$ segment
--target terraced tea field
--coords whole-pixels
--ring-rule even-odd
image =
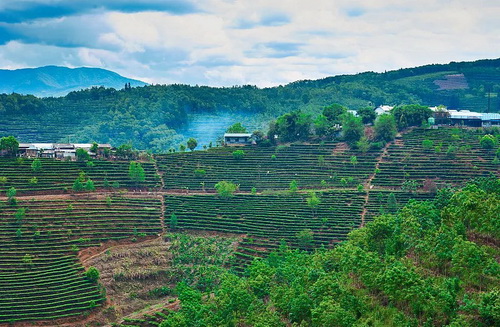
[[[210,150],[168,154],[156,156],[156,163],[141,163],[146,171],[146,182],[141,186],[155,191],[156,195],[138,195],[132,191],[135,186],[128,176],[129,161],[94,161],[95,167],[90,167],[83,163],[43,160],[40,172],[32,172],[31,160],[0,159],[0,174],[2,191],[14,186],[21,195],[32,194],[18,199],[17,205],[9,205],[6,200],[0,202],[0,323],[31,320],[41,320],[77,316],[101,305],[106,298],[101,287],[84,276],[84,269],[77,256],[91,252],[91,248],[111,240],[135,240],[134,245],[120,244],[120,249],[101,257],[90,257],[89,261],[102,269],[105,288],[121,285],[135,285],[134,290],[124,294],[114,289],[107,296],[119,294],[121,303],[133,303],[134,311],[151,292],[164,292],[164,281],[171,288],[177,282],[188,280],[194,271],[206,277],[204,268],[196,270],[195,265],[201,262],[212,262],[212,275],[229,266],[242,274],[253,258],[265,256],[284,242],[293,247],[310,251],[323,246],[330,247],[346,239],[348,233],[381,213],[393,212],[412,199],[424,200],[433,198],[434,190],[423,189],[423,181],[431,181],[437,185],[459,185],[474,177],[500,173],[494,159],[494,152],[483,149],[478,142],[483,133],[473,130],[445,129],[433,130],[415,129],[389,145],[386,149],[364,153],[349,150],[337,143],[295,145],[274,147],[214,148]],[[82,194],[78,195],[60,194],[72,185],[82,171],[105,195]],[[148,326],[160,320],[166,312],[160,309],[143,318],[132,318],[124,321],[123,326]],[[240,191],[227,199],[215,194],[214,185],[223,180],[240,184]],[[131,195],[116,198],[104,182],[129,189]],[[157,243],[141,243],[145,236],[162,234]],[[411,180],[416,182],[416,190],[401,190],[403,183]],[[291,180],[297,181],[299,190],[293,193],[288,190]],[[233,152],[238,149],[245,152],[242,158],[235,158]],[[140,293],[141,282],[149,283],[147,292]],[[313,191],[317,195],[318,203],[308,202]],[[225,243],[220,252],[213,251],[218,243]],[[176,243],[179,247],[177,256],[170,254]],[[135,283],[132,276],[142,276],[145,280]],[[115,258],[118,265],[110,265],[107,258]],[[164,234],[166,227],[177,234]],[[207,234],[214,239],[204,243],[201,239],[208,239]],[[28,181],[34,177],[38,178],[36,184]],[[207,254],[200,254],[199,248],[204,248]],[[195,234],[196,238],[187,238],[187,234]],[[395,201],[388,201],[392,192]],[[177,221],[170,222],[173,214]]]
[[[157,199],[129,199],[117,197],[108,199],[88,199],[82,196],[64,200],[19,200],[17,206],[0,203],[0,323],[27,320],[52,319],[78,315],[95,307],[105,300],[105,296],[96,284],[87,279],[83,273],[83,269],[76,256],[79,250],[94,246],[98,246],[104,241],[151,235],[155,235],[162,232],[160,220],[161,210],[161,202]]]
[[[396,210],[401,208],[409,202],[409,200],[414,199],[419,201],[432,200],[436,194],[425,192],[413,193],[407,192],[384,190],[373,190],[370,192],[369,201],[365,204],[366,213],[365,218],[365,222],[373,221],[373,218],[381,214],[388,213],[393,213],[392,210]],[[395,208],[390,208],[390,205],[388,204],[388,200],[390,193],[394,194],[395,201]]]
[[[478,142],[484,134],[475,130],[455,129],[448,128],[435,130],[417,129],[408,134],[404,134],[401,141],[397,141],[389,147],[387,155],[383,157],[372,185],[379,187],[399,188],[405,180],[415,180],[422,184],[425,179],[430,179],[439,185],[459,185],[474,177],[483,176],[493,173],[499,175],[499,165],[494,163],[495,151],[483,149]],[[428,147],[423,146],[424,139],[430,141]]]
[[[41,159],[42,167],[39,171],[35,172],[32,168],[32,159],[14,159],[0,158],[0,177],[4,177],[8,179],[0,185],[1,189],[7,189],[13,186],[19,193],[27,193],[37,191],[52,192],[56,191],[71,190],[74,181],[79,177],[81,172],[85,173],[85,178],[91,178],[97,188],[104,188],[107,180],[107,188],[116,187],[136,187],[134,183],[129,177],[128,173],[129,165],[129,161],[111,161],[97,160],[93,161],[94,166],[88,166],[83,162],[62,161],[51,159]],[[160,180],[152,163],[140,163],[145,170],[146,180],[140,186],[143,188],[153,188],[160,187]],[[36,176],[36,183],[30,181]]]
[[[237,195],[229,199],[222,199],[213,195],[171,196],[165,196],[166,212],[167,220],[174,213],[178,220],[177,228],[184,230],[197,230],[243,234],[247,237],[238,250],[237,256],[248,259],[265,254],[268,248],[275,248],[282,240],[294,247],[304,247],[296,235],[303,230],[311,230],[314,235],[306,247],[312,249],[323,245],[329,246],[346,238],[347,233],[361,224],[361,215],[365,192],[354,192],[328,192],[316,194],[321,201],[316,207],[312,207],[307,204],[307,194],[285,195]]]
[[[231,147],[213,148],[206,151],[196,151],[192,153],[176,153],[157,156],[159,170],[162,171],[166,189],[186,189],[193,190],[212,189],[215,184],[222,180],[227,180],[240,185],[240,190],[248,191],[255,187],[257,191],[287,189],[291,180],[296,180],[301,188],[327,188],[343,186],[342,179],[348,180],[351,187],[364,182],[375,169],[375,161],[380,152],[376,151],[363,154],[353,151],[337,151],[334,142],[323,145],[295,145],[264,148],[249,147],[241,148],[246,154],[240,159],[234,158],[233,153],[236,149]],[[350,161],[354,156],[356,161]]]

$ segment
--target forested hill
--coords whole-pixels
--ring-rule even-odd
[[[103,69],[82,67],[73,69],[65,67],[51,66],[11,70],[0,70],[0,93],[11,93],[30,94],[43,97],[52,96],[63,96],[72,91],[78,90],[95,86],[101,86],[117,88],[122,88],[127,82],[134,86],[144,86],[146,83],[124,77],[114,72]]]
[[[451,108],[496,112],[500,112],[500,59],[438,65],[431,65],[382,73],[367,72],[355,75],[336,76],[314,81],[299,81],[283,86],[262,89],[252,86],[216,88],[203,86],[171,85],[154,85],[118,90],[100,87],[71,92],[63,98],[40,98],[15,94],[0,94],[0,136],[12,135],[25,142],[43,141],[50,142],[70,139],[74,142],[94,141],[116,145],[131,142],[136,148],[157,151],[165,151],[190,136],[189,124],[192,118],[216,113],[237,117],[245,116],[248,127],[259,127],[281,114],[299,109],[313,114],[319,113],[322,108],[333,103],[338,103],[353,109],[384,104],[395,105],[402,104],[445,105]],[[183,129],[185,136],[178,135]]]

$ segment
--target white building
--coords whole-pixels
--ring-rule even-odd
[[[376,108],[375,111],[377,114],[378,115],[386,114],[390,113],[390,112],[394,107],[395,106],[383,105]]]

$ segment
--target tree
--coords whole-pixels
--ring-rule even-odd
[[[232,154],[234,159],[239,160],[240,160],[244,157],[245,153],[243,150],[235,150]]]
[[[179,151],[184,152],[185,152],[186,148],[187,147],[183,144],[180,144],[179,147]]]
[[[422,146],[424,150],[429,151],[433,148],[434,144],[434,142],[432,140],[426,139],[422,141]]]
[[[350,162],[353,166],[354,168],[358,163],[358,161],[357,156],[351,156],[350,158]]]
[[[192,151],[197,147],[198,143],[196,139],[191,137],[191,138],[188,139],[187,143],[187,147]]]
[[[90,156],[88,152],[84,149],[82,148],[80,148],[76,150],[76,156],[78,161],[86,161],[90,160]]]
[[[306,200],[308,205],[312,210],[313,212],[313,216],[317,215],[316,214],[316,209],[319,205],[321,202],[321,201],[317,196],[315,192],[311,192],[309,196]]]
[[[91,147],[90,147],[89,151],[95,154],[97,154],[98,148],[99,147],[98,143],[94,142],[93,142]]]
[[[247,133],[247,129],[239,122],[230,126],[226,131],[228,133]]]
[[[252,133],[252,137],[259,146],[264,139],[265,137],[265,135],[262,131],[258,130],[257,130]]]
[[[100,273],[98,269],[92,266],[85,272],[85,277],[90,281],[94,283],[97,283],[99,279],[100,275]]]
[[[497,138],[494,136],[490,134],[487,134],[482,137],[480,141],[480,145],[485,149],[491,149],[495,148],[498,142]]]
[[[38,172],[40,171],[42,167],[42,163],[41,163],[40,159],[36,158],[37,159],[34,159],[31,165],[32,171],[34,172]]]
[[[428,108],[430,107],[413,104],[411,105],[397,106],[391,110],[391,114],[394,116],[397,126],[400,130],[412,126],[421,126],[423,122],[427,122],[428,118],[432,116],[432,110]]]
[[[455,272],[463,281],[479,282],[480,278],[484,275],[483,270],[486,266],[488,256],[479,246],[472,242],[464,240],[460,240],[455,243],[453,247],[452,257],[451,261],[452,265],[452,271]]]
[[[418,182],[415,180],[407,180],[402,183],[401,190],[405,192],[410,192],[412,193],[416,192],[418,186]]]
[[[17,199],[16,201],[15,195],[17,194],[17,190],[13,187],[11,187],[7,190],[6,194],[8,199],[7,202],[12,205],[16,205],[17,203]]]
[[[296,180],[292,180],[289,185],[289,189],[291,193],[296,193],[298,189],[298,184]]]
[[[298,243],[300,248],[306,249],[312,246],[314,241],[314,234],[312,230],[310,229],[306,229],[299,231],[296,235],[297,241]]]
[[[366,137],[362,137],[357,143],[356,141],[356,146],[358,150],[362,153],[366,153],[370,148],[370,143],[369,143],[367,138]]]
[[[15,156],[17,153],[19,147],[19,143],[16,138],[12,136],[7,136],[9,137],[4,137],[0,138],[0,152],[5,151],[6,155],[9,156]]]
[[[221,181],[214,185],[217,192],[221,198],[227,199],[233,196],[236,191],[238,190],[239,186],[231,182],[225,181]]]
[[[394,193],[391,192],[388,197],[387,202],[387,211],[390,213],[396,213],[398,206],[396,198],[394,194]]]
[[[341,124],[342,120],[342,116],[347,113],[347,108],[341,105],[337,104],[332,104],[332,105],[325,107],[323,111],[323,114],[331,124]]]
[[[83,190],[84,188],[84,186],[80,180],[80,178],[77,178],[73,184],[72,186],[72,190],[78,192]]]
[[[364,127],[361,118],[355,116],[351,113],[347,113],[343,115],[342,122],[342,132],[344,140],[349,144],[352,145],[359,141],[364,134]]]
[[[6,195],[9,199],[15,197],[17,193],[17,190],[13,187],[12,187],[7,190]]]
[[[129,178],[137,185],[145,181],[145,171],[141,164],[139,162],[131,161],[129,167]]]
[[[85,190],[90,191],[95,191],[95,187],[93,181],[90,179],[88,179],[85,184],[84,187]]]
[[[375,122],[374,131],[375,129],[375,139],[378,141],[383,141],[388,142],[393,140],[397,133],[396,124],[395,120],[393,115],[388,114],[381,114]]]
[[[357,110],[357,114],[362,120],[363,124],[369,124],[374,122],[377,116],[377,114],[373,108],[371,107],[362,107]]]
[[[118,158],[127,159],[129,159],[133,157],[133,149],[131,144],[122,144],[116,149],[115,153]]]
[[[309,136],[311,128],[312,121],[311,116],[300,111],[295,111],[290,113],[287,113],[279,117],[275,122],[271,122],[268,134],[268,137],[271,141],[274,140],[274,135],[278,135],[280,141],[285,142],[291,142],[299,140],[306,140]]]

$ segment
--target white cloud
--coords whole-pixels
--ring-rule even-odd
[[[11,41],[0,47],[0,64],[5,68],[40,65],[40,63],[78,66],[89,65],[110,69],[124,75],[157,83],[181,83],[218,85],[255,84],[261,86],[282,84],[299,79],[312,79],[338,74],[353,73],[370,70],[379,71],[426,64],[497,57],[499,38],[497,18],[500,14],[500,6],[495,1],[481,0],[473,2],[462,0],[411,0],[402,2],[398,0],[317,0],[313,1],[291,0],[270,1],[266,0],[243,1],[225,0],[197,1],[198,10],[180,15],[170,12],[151,11],[133,12],[116,10],[17,24],[0,24],[0,29],[5,28],[19,36],[19,42]],[[26,54],[16,55],[17,51],[37,51],[35,55]]]

